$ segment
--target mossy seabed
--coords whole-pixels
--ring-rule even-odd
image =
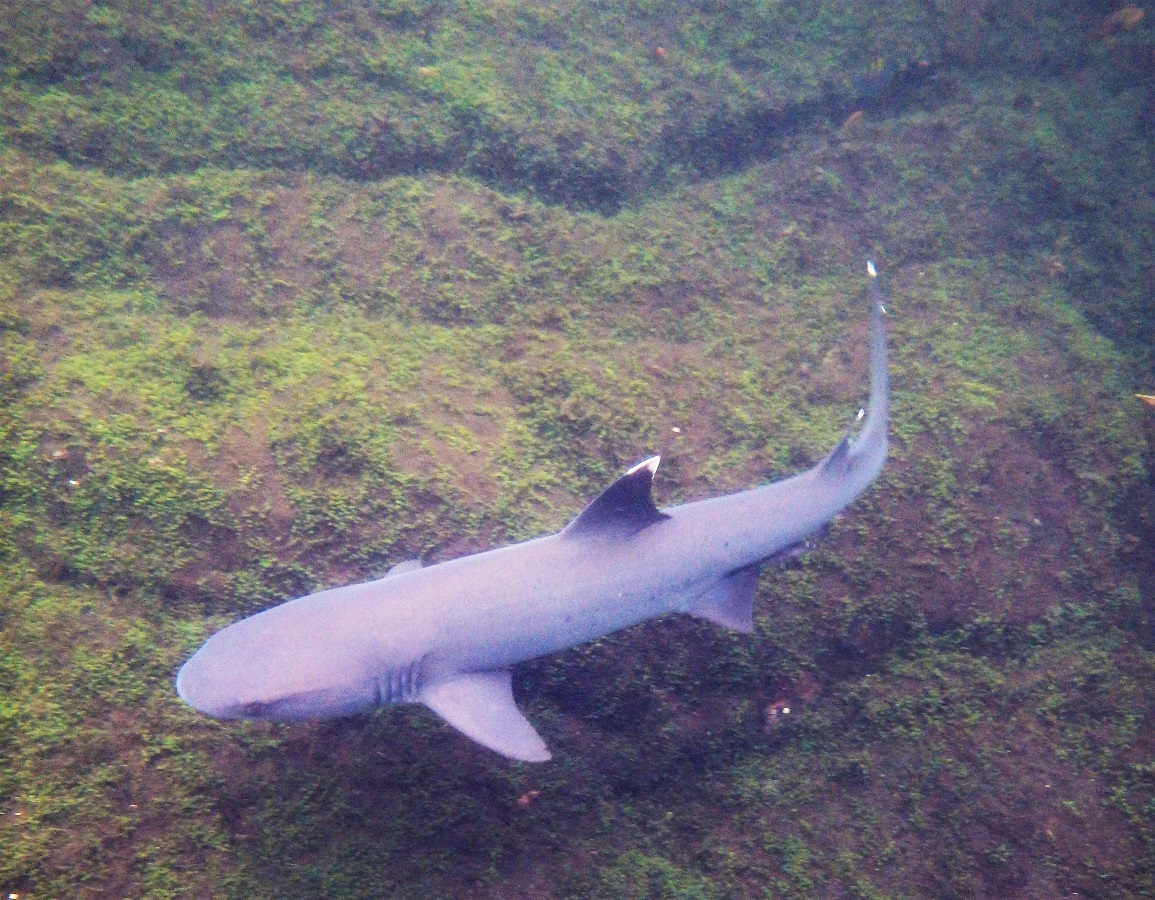
[[[1108,4],[1013,3],[485,2],[53,2],[0,9],[0,891],[27,897],[382,897],[1149,896],[1155,893],[1153,416],[1131,394],[1155,389],[1152,146],[1155,75],[1151,19],[1107,35]],[[195,716],[173,696],[173,672],[213,628],[317,587],[374,577],[402,558],[442,559],[555,530],[628,464],[660,451],[659,500],[666,504],[742,488],[805,467],[840,437],[865,395],[864,259],[878,259],[889,296],[894,398],[892,457],[878,482],[800,562],[764,573],[752,639],[679,618],[648,624],[518,668],[515,692],[556,753],[543,767],[510,764],[469,743],[418,708],[299,726],[221,723]]]

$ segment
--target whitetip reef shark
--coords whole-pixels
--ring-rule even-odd
[[[753,631],[753,602],[761,565],[793,554],[866,489],[882,469],[887,454],[888,378],[882,305],[874,265],[868,261],[872,315],[870,408],[857,438],[847,435],[821,462],[805,472],[754,489],[659,510],[650,496],[659,456],[635,464],[557,534],[424,567],[418,560],[402,562],[379,580],[321,591],[251,616],[217,632],[182,666],[175,681],[178,694],[196,710],[218,718],[294,721],[342,716],[392,703],[421,703],[473,740],[509,758],[538,763],[552,758],[546,744],[515,705],[511,688],[511,666],[670,613],[686,613],[747,634]]]

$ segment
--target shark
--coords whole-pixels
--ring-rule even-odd
[[[179,670],[175,683],[177,694],[195,710],[213,717],[291,722],[349,715],[390,704],[421,703],[467,737],[512,760],[543,763],[552,757],[547,745],[514,702],[511,671],[514,665],[668,614],[690,614],[744,634],[753,632],[753,606],[761,567],[797,554],[876,479],[887,457],[889,388],[882,302],[874,264],[868,261],[871,308],[870,387],[867,409],[859,409],[857,435],[848,433],[823,459],[807,471],[748,490],[658,509],[651,494],[659,456],[634,464],[556,534],[426,566],[419,560],[402,561],[377,580],[323,590],[258,613],[215,632]]]

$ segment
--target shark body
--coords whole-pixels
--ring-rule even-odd
[[[417,560],[399,564],[380,580],[321,591],[251,616],[214,634],[182,667],[175,682],[179,695],[198,711],[217,717],[292,721],[340,716],[391,703],[421,702],[473,740],[507,757],[536,763],[551,758],[547,746],[513,702],[510,666],[662,615],[685,612],[746,633],[753,631],[752,606],[761,565],[794,552],[867,488],[883,467],[887,451],[888,381],[882,307],[873,267],[870,263],[872,316],[871,385],[868,415],[857,438],[845,437],[820,463],[805,472],[755,489],[658,510],[650,495],[659,457],[652,457],[628,470],[558,534],[424,567]]]

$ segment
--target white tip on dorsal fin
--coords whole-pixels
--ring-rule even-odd
[[[611,533],[619,535],[631,534],[669,517],[655,507],[651,494],[652,482],[660,461],[660,456],[653,456],[631,467],[587,506],[561,533],[567,536],[581,536],[599,533]]]
[[[655,476],[661,459],[660,455],[656,455],[636,464],[627,470],[626,475],[632,475],[641,470],[645,469],[649,471],[651,479]]]
[[[385,577],[393,576],[417,570],[422,568],[422,564],[420,559],[411,559],[397,564],[390,568]]]

